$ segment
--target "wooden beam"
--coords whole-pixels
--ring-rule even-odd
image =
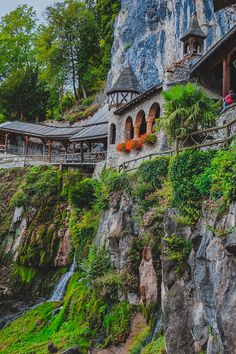
[[[51,162],[51,158],[52,148],[52,142],[50,139],[48,142],[48,152],[49,162]]]
[[[85,161],[84,160],[83,146],[83,142],[81,142],[80,145],[80,150],[81,158],[81,162]]]
[[[24,156],[28,156],[28,152],[29,146],[30,137],[29,136],[25,136],[24,139]]]
[[[5,155],[7,152],[8,141],[9,133],[5,133]]]
[[[222,87],[222,96],[224,96],[224,97],[229,93],[230,87],[230,65],[228,63],[227,56],[225,56],[223,60],[223,70]]]

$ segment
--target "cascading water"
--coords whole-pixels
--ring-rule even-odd
[[[68,283],[70,279],[75,271],[76,267],[76,253],[74,256],[73,262],[68,272],[63,275],[60,280],[58,284],[54,290],[51,298],[48,300],[49,302],[60,301],[63,299],[66,289]]]
[[[162,331],[163,325],[163,317],[161,311],[158,311],[156,314],[156,318],[154,332],[153,330],[152,340],[150,341],[154,341],[158,335]]]
[[[60,280],[58,284],[54,290],[52,295],[48,302],[60,301],[63,299],[66,289],[66,287],[76,268],[76,255],[75,253],[73,260],[73,262],[68,272],[63,275]],[[20,311],[19,312],[0,321],[0,330],[7,326],[16,319],[22,316],[27,312],[36,308],[45,303],[45,301],[43,301],[33,306],[24,308]],[[60,309],[56,309],[57,312],[61,310],[62,307],[58,308]]]

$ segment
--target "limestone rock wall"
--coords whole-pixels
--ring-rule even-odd
[[[162,303],[165,322],[165,331],[168,354],[187,354],[198,353],[202,350],[208,354],[230,354],[236,353],[235,323],[236,309],[236,275],[235,271],[236,259],[235,254],[236,236],[235,232],[236,220],[236,205],[234,202],[227,213],[222,214],[215,208],[203,210],[203,215],[196,228],[183,227],[173,222],[174,214],[173,210],[169,211],[165,227],[166,236],[175,233],[193,241],[193,249],[188,261],[188,266],[182,274],[177,274],[172,263],[168,261],[163,262],[162,272],[163,276],[162,295]]]
[[[119,191],[112,196],[109,209],[104,213],[96,239],[96,243],[101,245],[106,244],[110,252],[115,266],[120,273],[123,280],[126,279],[126,291],[120,292],[120,300],[126,300],[132,304],[161,304],[164,320],[164,330],[168,354],[191,354],[203,352],[207,354],[236,354],[235,322],[236,314],[236,274],[235,270],[236,262],[236,203],[234,203],[223,213],[215,206],[209,207],[209,203],[203,207],[202,216],[196,225],[190,227],[178,223],[178,218],[174,209],[168,209],[164,220],[159,214],[159,221],[156,220],[156,210],[149,209],[143,216],[141,226],[137,221],[135,204],[126,196]],[[175,261],[166,258],[163,246],[158,243],[144,246],[142,254],[135,254],[135,243],[140,241],[144,235],[151,234],[155,235],[155,240],[161,235],[171,236],[175,234],[193,242],[192,250],[188,259],[181,269],[177,270]]]
[[[194,0],[121,0],[122,8],[115,24],[114,41],[112,53],[112,68],[108,80],[109,87],[116,81],[121,71],[124,67],[129,62],[144,89],[147,89],[163,80],[164,73],[164,69],[182,57],[182,46],[180,40],[181,36],[186,30],[194,10],[193,4]],[[206,49],[208,49],[226,33],[236,22],[236,7],[232,6],[216,13],[213,10],[213,0],[196,0],[199,22],[203,30],[208,36],[206,43]]]

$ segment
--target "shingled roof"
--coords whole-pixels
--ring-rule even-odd
[[[107,93],[108,94],[114,93],[117,92],[132,92],[140,94],[142,92],[142,88],[141,88],[135,75],[132,69],[129,64],[123,71],[117,81],[114,85]]]
[[[44,139],[50,139],[55,141],[68,140],[74,141],[91,140],[98,140],[102,138],[106,138],[108,134],[108,124],[109,114],[108,105],[106,105],[102,108],[91,117],[85,120],[80,122],[77,126],[73,127],[55,127],[47,125],[39,124],[17,121],[10,121],[0,124],[0,132],[6,132],[19,135],[26,136],[34,137]]]
[[[197,17],[197,13],[195,12],[192,19],[189,27],[187,31],[183,36],[181,39],[181,41],[186,41],[189,37],[194,36],[200,38],[207,38],[207,37],[203,31],[201,30]]]

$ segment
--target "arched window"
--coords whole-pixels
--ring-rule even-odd
[[[133,119],[130,117],[129,116],[126,120],[125,125],[125,132],[124,137],[125,135],[125,140],[133,139],[134,138],[134,134]]]
[[[160,117],[160,107],[158,103],[153,103],[149,111],[149,114],[147,120],[147,134],[149,134],[153,133],[153,127],[155,123],[155,120]]]
[[[137,116],[136,118],[135,127],[135,132],[134,137],[137,138],[144,134],[146,134],[147,129],[147,125],[145,117],[145,115],[144,111],[140,111]]]
[[[188,42],[187,41],[184,45],[184,55],[185,55],[189,54],[190,50],[190,46]]]
[[[110,139],[110,144],[112,144],[112,145],[116,143],[116,126],[113,122],[110,126],[110,137],[109,141]]]
[[[196,40],[193,44],[193,53],[198,54],[202,53],[201,52],[201,44],[197,41]]]

